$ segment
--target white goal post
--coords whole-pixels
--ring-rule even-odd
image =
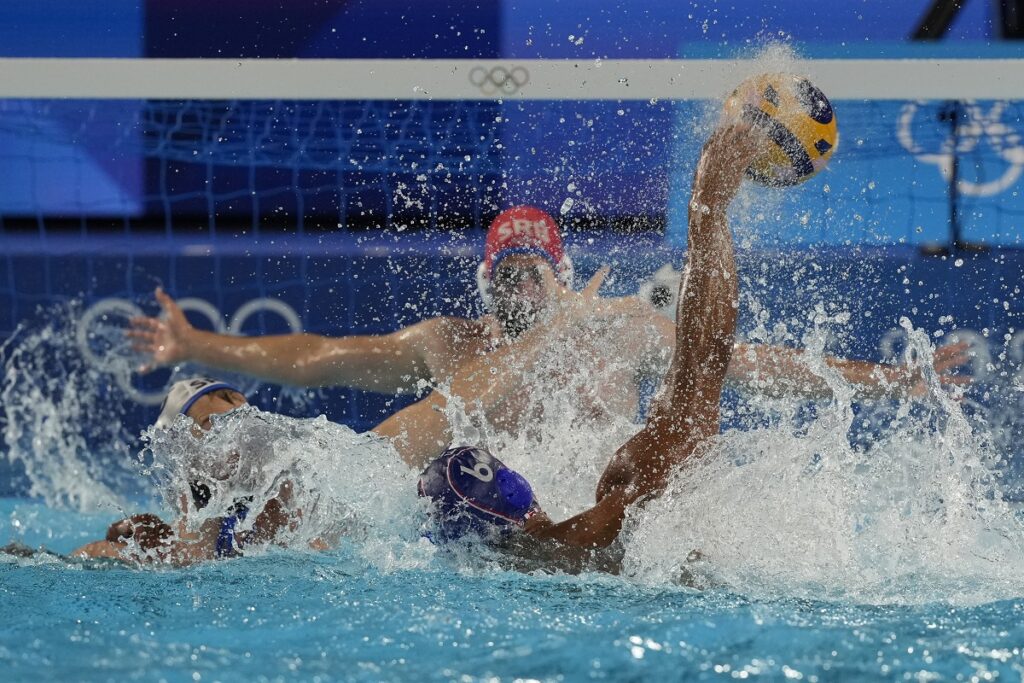
[[[743,78],[766,68],[755,60],[446,60],[424,59],[382,60],[338,59],[126,59],[0,58],[0,98],[119,99],[421,100],[677,100],[721,98]],[[957,99],[1024,99],[1024,59],[810,59],[793,62],[793,70],[808,76],[832,99],[870,100]]]

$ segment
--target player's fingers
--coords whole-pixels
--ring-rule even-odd
[[[140,340],[155,340],[157,336],[157,332],[146,329],[125,329],[125,336],[131,339]]]
[[[164,313],[170,316],[180,313],[180,309],[172,297],[165,292],[161,287],[156,287],[155,296]]]
[[[948,359],[943,359],[935,358],[933,361],[933,368],[937,373],[942,374],[949,370],[956,367],[960,364]]]
[[[149,356],[152,355],[156,347],[154,344],[147,342],[141,342],[137,341],[131,343],[131,348],[133,352]]]
[[[604,265],[594,274],[580,293],[585,297],[596,297],[597,293],[604,281],[610,271],[610,266]]]
[[[940,346],[935,353],[944,355],[955,354],[962,354],[968,352],[970,348],[970,343],[966,341],[960,341]]]
[[[938,347],[936,350],[934,355],[936,358],[954,356],[967,356],[971,345],[967,341],[962,341]]]
[[[948,371],[963,367],[970,362],[970,357],[965,357],[963,358],[956,358],[944,359],[940,361],[936,361],[933,365],[933,367],[937,373],[942,374],[947,373]]]
[[[153,351],[157,346],[156,340],[146,339],[134,339],[131,344],[131,348],[135,351],[149,353]]]
[[[732,122],[725,127],[723,131],[721,143],[731,149],[735,149],[739,146],[744,146],[752,140],[752,134],[753,128],[750,122],[740,119]]]
[[[160,326],[160,320],[146,316],[136,316],[129,319],[130,329],[139,330],[143,330],[147,329],[154,330]]]
[[[946,370],[956,368],[965,365],[971,361],[971,356],[968,350],[970,346],[966,343],[958,343],[937,350],[933,357],[933,367],[940,373]]]

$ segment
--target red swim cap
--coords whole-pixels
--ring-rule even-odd
[[[489,278],[493,269],[504,257],[518,253],[532,253],[545,257],[557,272],[563,267],[564,249],[558,224],[552,216],[538,208],[529,206],[517,206],[500,213],[493,221],[487,233],[483,266],[484,275]]]

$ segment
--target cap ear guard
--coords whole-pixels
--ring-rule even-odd
[[[490,292],[490,274],[485,264],[482,260],[477,269],[476,277],[479,294],[486,308],[489,309],[492,307],[492,298]],[[574,280],[575,276],[573,263],[568,254],[565,254],[555,270],[556,279],[562,284],[567,287],[572,288],[574,284]]]

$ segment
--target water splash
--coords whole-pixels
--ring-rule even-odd
[[[0,419],[6,460],[23,470],[30,496],[42,498],[49,506],[62,506],[81,511],[124,506],[125,495],[141,494],[131,446],[135,439],[122,428],[125,397],[112,380],[109,367],[100,367],[86,361],[76,340],[76,324],[82,312],[78,301],[38,310],[37,323],[22,324],[0,348],[4,379],[0,391]],[[109,346],[123,342],[123,333],[110,324],[96,330],[97,342]],[[123,362],[125,355],[112,354],[110,363]]]
[[[702,551],[696,573],[707,582],[749,594],[824,597],[867,602],[979,601],[1018,595],[1024,590],[1024,526],[1003,496],[998,441],[984,425],[968,419],[931,370],[932,351],[927,335],[902,321],[909,338],[904,360],[924,375],[926,394],[914,403],[905,402],[869,440],[851,440],[861,421],[853,409],[853,391],[823,360],[828,339],[843,332],[849,316],[811,309],[808,330],[801,340],[808,369],[830,386],[834,399],[805,420],[795,399],[750,401],[774,410],[775,418],[722,434],[714,454],[695,461],[676,475],[668,493],[632,514],[624,537],[627,574],[636,581],[661,585],[677,583],[692,550]],[[416,473],[404,465],[388,443],[321,419],[294,419],[246,407],[216,419],[213,431],[198,438],[184,417],[168,432],[148,432],[150,443],[142,458],[150,489],[162,492],[166,509],[177,510],[184,483],[203,473],[213,496],[205,511],[188,519],[192,527],[221,514],[239,497],[251,497],[254,510],[279,493],[282,481],[291,481],[303,522],[280,540],[295,548],[321,537],[348,544],[370,565],[387,570],[428,566],[437,550],[420,536],[425,507],[416,495]],[[573,330],[572,338],[553,338],[514,396],[522,404],[505,408],[524,417],[518,428],[492,425],[474,406],[450,399],[448,409],[457,439],[484,444],[530,479],[543,505],[558,520],[588,507],[608,456],[640,427],[623,403],[608,400],[602,389],[632,378],[636,363],[612,360],[636,352],[636,325],[630,321],[596,320]],[[38,332],[23,329],[5,345],[4,430],[10,457],[26,463],[36,492],[51,504],[84,508],[119,499],[108,470],[96,465],[80,429],[96,421],[107,430],[117,423],[117,404],[84,400],[104,384],[104,373],[80,366],[59,316]],[[127,473],[137,478],[136,457],[121,447]],[[457,555],[449,559],[459,567],[480,570],[479,563]],[[765,321],[764,334],[793,335],[796,325],[783,330]],[[109,443],[129,441],[115,429],[104,434]]]
[[[239,499],[249,499],[248,508],[258,513],[270,499],[282,496],[282,484],[291,487],[285,504],[298,514],[294,527],[281,533],[276,542],[292,547],[303,548],[316,539],[336,544],[342,539],[354,545],[368,560],[381,569],[416,565],[424,547],[419,538],[425,510],[416,493],[417,474],[404,464],[388,441],[371,433],[359,434],[324,417],[301,419],[267,413],[249,404],[227,414],[214,416],[210,432],[196,434],[190,419],[181,416],[170,430],[147,430],[149,442],[146,457],[152,464],[146,472],[163,494],[165,508],[180,510],[180,497],[189,495],[186,482],[199,481],[209,488],[211,496],[205,508],[187,518],[189,530],[195,531],[203,522],[223,516]],[[256,516],[252,513],[236,530],[250,530]]]
[[[665,495],[631,514],[626,539],[628,573],[643,582],[661,583],[676,580],[684,569],[693,569],[685,558],[695,549],[703,555],[699,567],[703,580],[751,595],[823,597],[874,603],[947,601],[969,603],[1019,595],[1024,591],[1024,525],[1013,506],[1002,499],[1000,478],[994,466],[1000,459],[970,425],[957,403],[941,388],[931,368],[932,352],[926,334],[902,321],[910,339],[906,361],[925,375],[928,392],[923,402],[909,407],[865,448],[852,447],[848,433],[855,428],[850,389],[820,361],[822,344],[811,343],[807,366],[831,385],[835,398],[809,425],[784,422],[760,429],[729,431],[721,436],[713,453],[692,461],[677,473]]]
[[[504,400],[486,412],[477,404],[452,396],[447,386],[436,387],[448,398],[446,414],[456,442],[484,446],[529,480],[538,499],[549,513],[559,517],[575,514],[592,505],[598,480],[615,449],[639,429],[636,406],[640,398],[636,378],[640,372],[658,376],[667,364],[668,356],[659,327],[648,318],[637,320],[614,316],[585,319],[568,331],[551,331],[537,345],[541,350],[537,357],[511,358],[508,362],[515,371],[515,387]]]

